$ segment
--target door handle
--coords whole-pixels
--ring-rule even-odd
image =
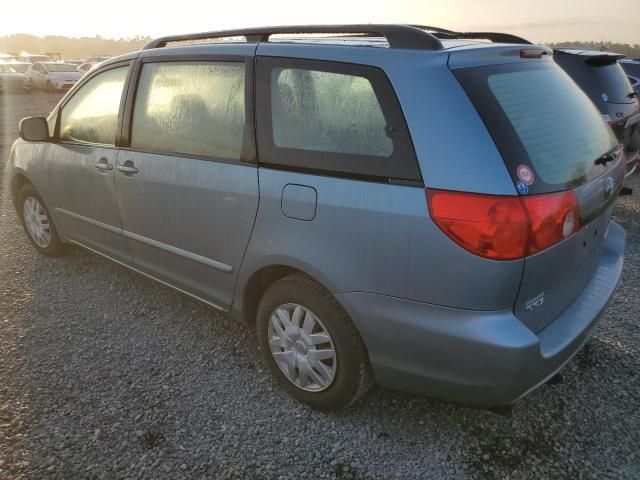
[[[113,165],[108,163],[107,159],[103,157],[103,158],[98,159],[100,160],[95,164],[95,168],[100,169],[98,170],[106,171],[113,170]]]
[[[126,160],[123,165],[118,165],[117,168],[120,172],[131,175],[131,174],[135,174],[139,172],[139,169],[135,167],[132,161],[130,160]]]

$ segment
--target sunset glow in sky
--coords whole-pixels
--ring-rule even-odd
[[[3,2],[0,35],[19,33],[46,35],[124,37],[140,35],[156,36],[179,33],[251,26],[320,23],[410,23],[432,25],[457,30],[497,30],[524,36],[536,42],[549,42],[567,40],[608,40],[626,43],[640,43],[640,4],[638,0],[581,0],[453,0],[449,1],[411,0],[325,0],[310,2],[299,0],[252,0],[238,1],[182,0],[178,2],[151,2],[124,0],[111,0],[107,2],[94,2],[86,0],[66,0],[62,2],[31,0],[26,4],[22,2]]]

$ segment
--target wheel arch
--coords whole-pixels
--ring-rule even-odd
[[[234,304],[232,310],[232,314],[242,323],[251,328],[255,325],[257,310],[260,300],[265,291],[276,281],[286,276],[293,274],[301,274],[306,276],[323,287],[332,294],[336,293],[334,286],[318,272],[308,266],[299,264],[295,262],[282,261],[284,259],[279,259],[280,261],[261,265],[245,276],[246,280],[238,283]]]
[[[17,202],[18,198],[18,194],[23,187],[28,184],[32,185],[35,190],[33,183],[24,170],[18,168],[10,180],[9,186],[10,196],[12,201],[15,208],[18,208]]]

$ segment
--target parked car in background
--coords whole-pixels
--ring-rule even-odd
[[[63,255],[66,244],[82,246],[225,311],[255,330],[264,361],[281,386],[298,400],[320,409],[334,409],[354,403],[374,381],[384,386],[485,408],[513,403],[555,375],[584,345],[617,286],[622,269],[626,233],[610,217],[623,182],[625,168],[621,146],[595,106],[552,59],[551,50],[543,46],[458,40],[453,31],[404,25],[275,27],[177,36],[154,40],[141,51],[111,59],[88,73],[47,118],[23,118],[6,167],[11,196],[30,242],[42,255]],[[240,36],[247,42],[227,43],[214,40]]]
[[[97,66],[101,62],[85,62],[77,66],[77,71],[82,72],[80,73],[85,74]]]
[[[640,98],[640,59],[632,60],[627,60],[625,59],[618,62],[620,64],[627,75],[632,86],[637,94],[636,98]]]
[[[22,63],[4,63],[0,62],[0,92],[11,92],[28,91],[26,71],[30,65]]]
[[[631,175],[635,170],[640,159],[640,105],[637,95],[618,61],[622,59],[623,55],[613,53],[572,49],[558,49],[553,52],[555,60],[585,92],[602,113],[603,117],[611,126],[618,139],[624,147],[627,160],[627,175]]]
[[[37,62],[32,65],[26,73],[28,78],[27,81],[28,88],[39,88],[48,90],[50,92],[66,90],[70,89],[81,78],[83,74],[77,71],[75,66],[60,62]]]

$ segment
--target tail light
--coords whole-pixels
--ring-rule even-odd
[[[565,192],[524,197],[514,196],[501,196],[428,189],[426,193],[430,215],[438,227],[457,244],[474,254],[494,260],[510,260],[522,258],[539,252],[569,237],[580,229],[579,207],[574,192]]]

